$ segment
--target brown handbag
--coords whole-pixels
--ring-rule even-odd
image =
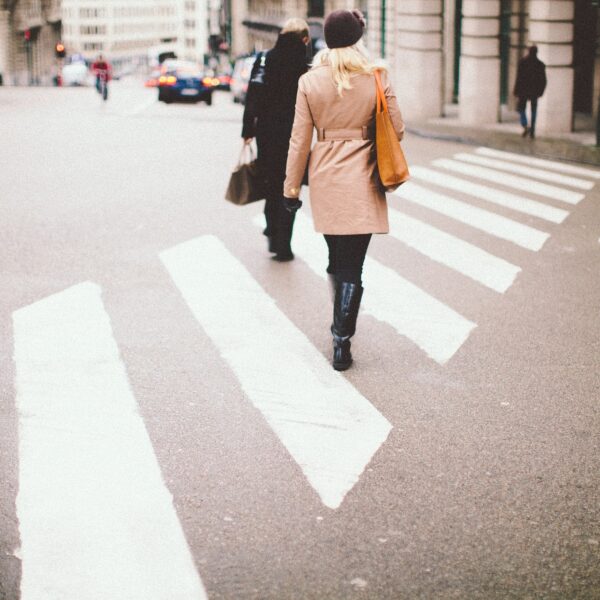
[[[245,205],[265,198],[265,187],[260,174],[257,161],[254,154],[254,151],[250,144],[244,144],[237,165],[231,174],[225,197],[229,201],[237,205]]]
[[[380,71],[374,70],[377,96],[376,119],[376,150],[378,169],[381,181],[386,190],[392,191],[410,178],[407,163],[389,114],[387,103],[380,77]]]

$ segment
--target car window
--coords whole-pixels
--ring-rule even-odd
[[[190,77],[201,78],[203,75],[199,68],[195,66],[192,65],[188,66],[178,66],[175,71],[178,76],[183,77]]]

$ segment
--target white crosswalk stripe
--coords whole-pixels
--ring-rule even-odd
[[[434,166],[442,168],[469,176],[482,179],[505,186],[510,187],[570,204],[577,204],[586,196],[581,193],[546,184],[529,179],[496,171],[492,169],[477,166],[450,159],[437,159],[431,162]]]
[[[526,156],[519,154],[507,152],[485,147],[480,147],[476,149],[476,153],[481,155],[500,158],[512,162],[517,162],[521,163],[525,162],[529,165],[538,166],[547,169],[594,179],[600,179],[600,170],[595,170],[588,168],[550,160],[537,158],[532,156]]]
[[[329,363],[314,347],[305,336],[277,307],[275,303],[215,236],[203,236],[162,252],[161,259],[194,315],[218,348],[222,356],[231,368],[251,402],[258,409],[297,463],[325,505],[333,509],[338,508],[390,431],[391,425],[342,375],[334,371]]]
[[[508,162],[498,159],[488,158],[474,154],[464,153],[458,153],[454,155],[455,159],[491,168],[514,173],[563,185],[574,187],[585,190],[590,190],[595,186],[594,182],[558,173],[544,169],[535,168]]]
[[[25,600],[97,600],[205,600],[206,595],[127,378],[99,287],[88,281],[13,312],[19,442],[19,489],[16,505],[22,546],[17,553],[22,557],[21,597]],[[247,397],[264,418],[325,506],[337,510],[391,432],[392,424],[317,349],[218,238],[208,234],[163,251],[159,256],[191,311],[225,361]],[[458,153],[454,159],[434,159],[435,167],[464,174],[465,179],[420,164],[410,167],[414,179],[389,196],[390,237],[433,261],[436,269],[466,277],[500,294],[507,292],[528,264],[517,265],[407,213],[408,202],[530,251],[540,251],[551,233],[468,203],[468,196],[558,225],[571,213],[539,200],[539,196],[576,205],[585,195],[563,187],[591,190],[600,172],[546,160],[521,156],[480,147],[473,153]],[[425,356],[443,366],[459,351],[478,324],[460,314],[464,306],[451,307],[403,277],[401,273],[368,256],[365,263],[362,313],[386,324],[417,347]],[[328,249],[304,212],[297,214],[293,247],[299,259],[324,280]],[[523,191],[520,195],[470,181],[472,177]],[[263,215],[257,215],[254,224],[263,226]],[[369,321],[362,319],[359,332]]]
[[[396,190],[390,197],[396,197],[419,205],[444,215],[496,237],[513,243],[528,250],[537,251],[541,249],[550,236],[549,234],[494,213],[479,208],[446,195],[432,191],[413,182],[409,181]]]
[[[508,208],[512,210],[526,214],[555,223],[562,223],[569,214],[566,210],[558,208],[533,200],[521,197],[511,193],[488,186],[476,183],[425,167],[415,165],[411,170],[411,176],[416,179],[481,199],[487,202]]]
[[[393,270],[367,256],[365,263],[363,278],[366,290],[362,303],[362,312],[390,325],[400,334],[412,341],[430,357],[441,364],[447,362],[463,344],[476,325],[399,275]],[[297,216],[294,228],[295,252],[318,276],[326,279],[327,253],[325,242],[320,235],[314,232],[312,225],[308,218],[300,212]],[[263,218],[258,216],[254,222],[260,226]]]
[[[521,269],[514,265],[483,250],[476,246],[422,222],[396,210],[389,210],[390,235],[435,261],[444,265],[498,292],[503,293],[511,286]]]
[[[16,504],[21,538],[22,575],[21,592],[22,600],[96,600],[103,598],[114,600],[203,600],[206,596],[159,467],[119,355],[98,286],[84,282],[13,313],[19,434],[19,491]]]

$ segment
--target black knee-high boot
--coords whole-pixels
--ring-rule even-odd
[[[350,339],[355,333],[357,317],[363,292],[363,288],[359,284],[350,282],[341,282],[336,285],[336,291],[334,305],[333,323],[331,329],[333,336],[333,369],[340,371],[348,369],[352,363],[352,356],[350,350]]]

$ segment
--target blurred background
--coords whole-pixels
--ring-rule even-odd
[[[388,60],[397,82],[410,81],[410,86],[397,85],[401,105],[413,122],[442,117],[458,118],[461,123],[475,126],[516,120],[515,102],[512,93],[517,64],[529,44],[538,44],[540,57],[548,66],[548,103],[541,103],[538,116],[538,132],[543,135],[596,130],[600,92],[598,0],[356,0],[4,0],[0,2],[0,83],[7,85],[90,85],[87,67],[101,52],[111,62],[115,79],[132,75],[143,78],[148,86],[157,85],[165,60],[177,60],[195,64],[178,65],[198,72],[209,88],[231,89],[234,101],[243,103],[252,54],[272,46],[284,19],[293,16],[307,18],[311,29],[313,53],[323,46],[322,25],[324,15],[337,8],[359,8],[367,15],[368,29],[366,41],[372,53]],[[198,95],[207,98],[206,90],[198,89]]]

